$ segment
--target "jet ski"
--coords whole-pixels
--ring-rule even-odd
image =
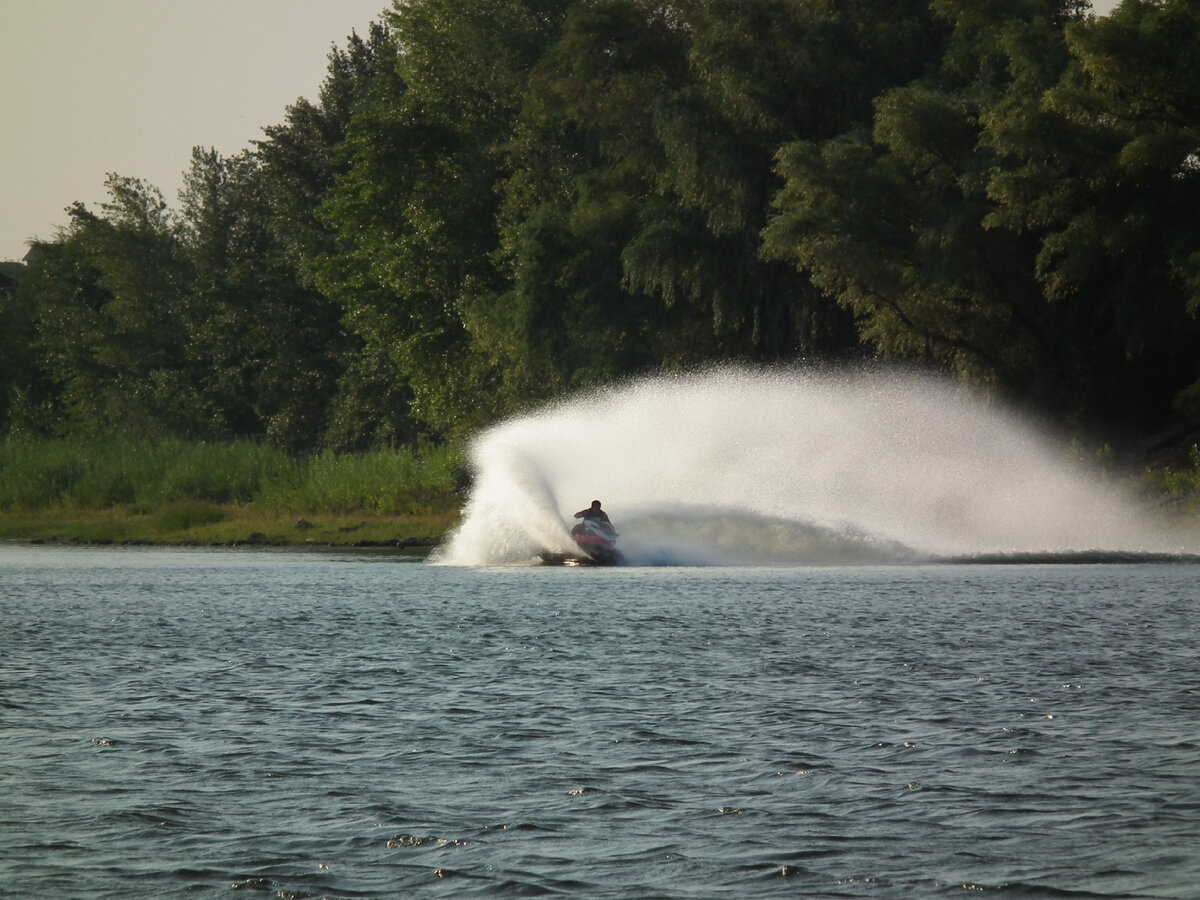
[[[542,554],[543,563],[551,565],[617,565],[623,563],[623,557],[616,545],[617,532],[609,522],[586,519],[575,525],[571,532],[571,537],[578,549],[577,553],[556,553],[548,551]]]

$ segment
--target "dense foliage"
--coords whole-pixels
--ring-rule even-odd
[[[755,0],[398,0],[368,35],[334,52],[318,100],[297,102],[251,151],[232,158],[196,149],[177,211],[138,179],[112,175],[102,209],[70,208],[69,222],[0,305],[0,431],[81,438],[109,433],[210,440],[256,435],[285,450],[354,449],[452,436],[559,393],[629,375],[727,361],[771,363],[881,356],[921,360],[1086,426],[1127,433],[1200,418],[1200,9],[1189,0],[1127,0],[1111,18],[1092,18],[1082,0]]]

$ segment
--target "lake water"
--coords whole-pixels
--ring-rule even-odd
[[[1196,897],[1200,891],[1200,569],[1190,564],[551,569],[437,567],[395,555],[318,552],[55,548],[10,545],[0,548],[0,886],[9,897],[277,896],[282,897],[932,897],[991,892],[1020,897]]]

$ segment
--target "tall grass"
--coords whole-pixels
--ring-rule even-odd
[[[1193,510],[1200,506],[1200,446],[1193,444],[1189,450],[1187,466],[1180,468],[1168,466],[1152,469],[1147,469],[1142,478],[1142,489],[1148,497],[1156,498],[1161,502],[1179,504],[1182,508]]]
[[[161,446],[164,464],[158,478],[145,484],[135,497],[138,503],[155,503],[199,500],[220,503],[251,503],[267,487],[279,480],[289,477],[296,464],[281,451],[253,443],[217,444],[172,442]]]
[[[424,447],[418,454],[406,449],[380,449],[360,454],[342,455],[326,452],[316,454],[298,466],[290,478],[277,481],[267,486],[255,501],[259,506],[309,513],[325,512],[346,513],[360,510],[384,514],[402,514],[416,512],[433,500],[444,497],[456,489],[461,478],[457,454],[445,447]]]
[[[345,456],[324,452],[306,459],[294,459],[277,450],[251,443],[219,444],[176,441],[148,443],[126,438],[111,438],[85,442],[15,439],[0,443],[0,509],[35,510],[55,507],[101,509],[128,503],[154,507],[181,502],[236,503],[301,513],[365,511],[388,514],[411,512],[454,491],[462,477],[455,452],[446,448],[422,448],[419,454],[400,448]]]
[[[38,509],[59,504],[67,493],[71,491],[89,469],[81,447],[68,447],[64,442],[19,439],[0,444],[0,509]]]

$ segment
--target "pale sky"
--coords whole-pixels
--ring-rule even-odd
[[[352,30],[363,36],[389,5],[391,0],[0,0],[0,85],[4,98],[0,115],[0,260],[22,258],[29,238],[51,239],[67,219],[64,209],[77,200],[94,207],[107,197],[103,184],[108,172],[140,178],[158,187],[173,208],[193,146],[214,147],[225,156],[235,154],[262,136],[262,128],[283,122],[286,107],[301,97],[316,101],[332,46],[344,47]]]
[[[177,195],[194,146],[214,147],[224,155],[236,154],[262,135],[262,128],[283,122],[286,107],[301,97],[316,100],[332,45],[343,47],[351,30],[365,36],[369,25],[390,7],[390,0],[0,0],[0,87],[4,95],[0,125],[0,260],[22,258],[28,239],[51,239],[68,220],[63,209],[76,200],[95,208],[105,198],[104,181],[109,172],[140,178],[159,188],[170,206],[177,207]],[[1117,0],[1096,0],[1096,12],[1109,12]]]

